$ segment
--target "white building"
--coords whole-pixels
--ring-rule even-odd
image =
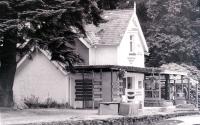
[[[128,89],[137,92],[138,96],[136,98],[143,107],[144,100],[144,90],[143,85],[145,65],[144,64],[144,57],[148,52],[148,48],[136,13],[136,9],[132,10],[124,10],[104,11],[103,17],[109,21],[96,27],[92,25],[87,25],[86,29],[88,37],[79,39],[81,42],[76,42],[76,48],[85,62],[79,66],[75,66],[76,73],[72,73],[69,71],[64,71],[58,63],[52,63],[49,59],[48,54],[41,50],[35,51],[32,59],[30,60],[24,58],[18,66],[13,89],[16,102],[23,102],[25,98],[31,98],[35,97],[40,102],[45,103],[46,98],[50,98],[58,103],[67,103],[73,107],[78,108],[95,106],[100,101],[119,101],[121,97]]]

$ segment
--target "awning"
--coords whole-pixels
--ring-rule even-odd
[[[73,70],[76,71],[81,71],[79,72],[88,71],[100,71],[98,70],[107,71],[117,71],[124,70],[128,72],[140,73],[149,74],[166,74],[183,75],[187,75],[187,74],[183,72],[179,72],[170,70],[169,72],[169,70],[165,70],[161,68],[149,67],[141,68],[143,67],[137,67],[127,66],[111,65],[88,65],[90,66],[86,65],[82,65],[80,66],[74,66]],[[67,66],[67,70],[70,70],[69,66],[68,68]]]

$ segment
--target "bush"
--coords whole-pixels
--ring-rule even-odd
[[[37,97],[33,95],[29,98],[25,98],[24,101],[24,102],[28,107],[29,108],[69,108],[69,104],[67,103],[58,103],[54,100],[51,98],[47,98],[45,102],[41,103],[43,102],[39,102],[39,97]]]

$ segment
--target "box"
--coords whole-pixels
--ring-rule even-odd
[[[121,103],[117,102],[101,102],[99,105],[99,115],[118,115],[119,109],[119,104]]]
[[[138,115],[139,111],[140,105],[139,103],[135,103],[131,102],[132,103],[121,103],[119,109],[119,115],[126,115],[124,116],[129,115]]]

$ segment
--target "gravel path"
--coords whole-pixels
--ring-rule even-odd
[[[119,118],[124,116],[116,115],[98,115],[98,110],[93,110],[69,109],[28,109],[22,110],[0,109],[0,116],[1,114],[0,120],[1,122],[1,118],[3,123],[0,124],[1,125],[14,125],[12,124],[18,125],[30,123],[46,122],[59,121],[66,121],[70,120],[71,121],[84,120],[88,120],[103,119],[101,120],[112,118]],[[146,111],[138,113],[137,112],[137,116],[160,114],[168,114],[173,112],[156,112],[150,111],[152,112]],[[174,123],[174,124],[168,124],[171,125],[175,125],[175,123],[178,120],[172,122]],[[159,125],[163,125],[161,124],[156,124]]]
[[[20,124],[28,123],[45,122],[58,121],[77,120],[84,120],[99,119],[103,119],[115,117],[119,117],[121,116],[105,115],[98,115],[98,110],[82,110],[64,109],[27,109],[25,110],[13,110],[1,111],[1,118],[3,123],[2,123],[3,125]]]

